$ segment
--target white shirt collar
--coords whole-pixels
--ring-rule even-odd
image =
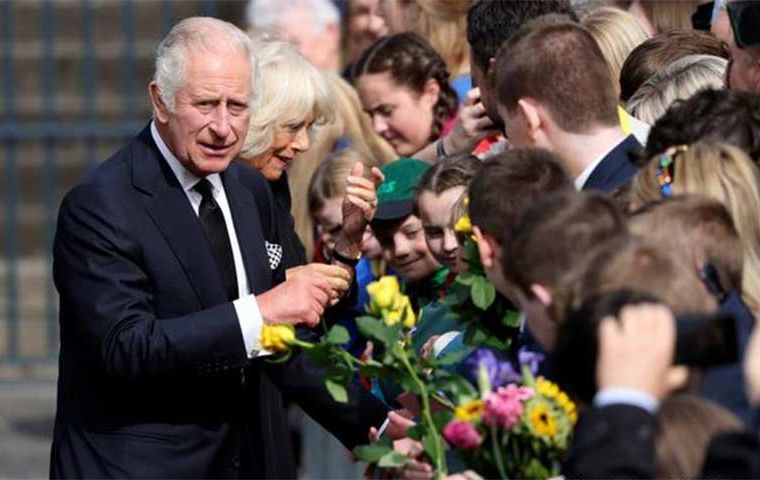
[[[155,125],[155,121],[151,121],[150,128],[152,137],[162,155],[166,161],[185,192],[194,192],[193,188],[202,178],[187,169],[171,151],[165,143],[159,133]],[[211,182],[215,192],[223,189],[223,184],[220,176],[217,172],[206,177]]]
[[[596,168],[605,158],[608,154],[618,146],[622,142],[618,142],[613,145],[606,151],[597,158],[594,161],[587,165],[581,173],[574,181],[575,188],[578,190],[582,189],[588,179]]]

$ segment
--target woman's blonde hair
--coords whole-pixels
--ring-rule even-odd
[[[654,124],[676,100],[686,100],[703,89],[723,89],[725,72],[728,61],[717,56],[696,54],[698,55],[689,55],[672,62],[665,68],[648,79],[631,97],[626,104],[626,110],[632,115],[649,124]]]
[[[287,42],[268,40],[265,36],[254,41],[254,61],[257,67],[253,80],[254,101],[252,102],[249,129],[240,155],[244,158],[250,158],[264,153],[272,146],[276,129],[289,124],[297,124],[304,121],[309,114],[313,114],[316,126],[331,121],[333,117],[332,100],[333,95],[329,85],[323,74],[300,54],[293,45]]]
[[[616,91],[616,95],[620,96],[620,74],[623,64],[630,53],[640,44],[647,40],[650,36],[639,20],[633,15],[621,9],[612,7],[601,7],[591,11],[582,18],[581,22],[589,31],[600,48],[608,66]]]
[[[631,201],[641,206],[664,197],[661,182],[667,184],[667,178],[671,179],[670,188],[673,195],[692,193],[705,195],[720,201],[729,211],[741,241],[743,254],[742,296],[754,313],[760,310],[760,172],[748,157],[738,148],[722,143],[697,142],[672,154],[666,153],[653,158],[635,176],[632,184]],[[669,156],[671,163],[663,173],[661,165],[663,155]]]
[[[469,73],[469,46],[466,41],[467,21],[467,12],[474,0],[410,0],[403,5],[407,30],[415,32],[425,38],[444,60],[448,70],[453,77]]]
[[[717,404],[694,395],[686,394],[679,394],[667,398],[661,405],[657,415],[658,428],[655,445],[657,464],[657,478],[699,478],[708,445],[715,435],[742,429],[742,423],[734,414]]]

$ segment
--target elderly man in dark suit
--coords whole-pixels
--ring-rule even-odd
[[[262,325],[282,323],[314,326],[333,295],[328,282],[318,275],[284,281],[271,195],[262,175],[232,162],[240,150],[248,128],[252,83],[251,43],[245,34],[229,23],[209,18],[190,18],[177,24],[158,47],[155,78],[148,87],[155,114],[150,125],[67,194],[60,209],[54,252],[54,279],[60,295],[61,348],[58,405],[51,458],[51,477],[149,477],[153,478],[244,477],[295,477],[295,471],[279,392],[291,393],[307,411],[349,446],[363,441],[369,426],[381,424],[386,411],[369,397],[353,390],[349,404],[332,403],[319,375],[299,353],[283,364],[266,363],[260,343]]]

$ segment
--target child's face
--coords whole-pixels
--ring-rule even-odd
[[[363,256],[371,260],[375,260],[382,257],[382,247],[374,234],[372,227],[368,225],[362,238],[361,251]]]
[[[417,205],[424,231],[425,240],[430,251],[437,261],[453,271],[459,271],[461,266],[460,258],[461,254],[459,245],[451,221],[451,213],[452,209],[465,190],[465,186],[457,186],[437,194],[431,191],[425,191],[419,196]]]
[[[342,229],[342,199],[338,198],[333,198],[325,201],[321,209],[317,210],[314,214],[314,218],[316,225],[317,233],[319,238],[330,251],[334,249],[336,240]]]
[[[383,254],[390,267],[392,268],[407,281],[419,281],[432,274],[439,265],[429,250],[425,241],[421,220],[416,215],[409,215],[399,226],[388,232],[377,231],[376,235],[383,249]]]
[[[433,106],[437,101],[438,96],[436,91],[417,93],[406,87],[395,82],[388,72],[362,74],[357,80],[357,89],[364,110],[371,118],[374,131],[388,142],[399,156],[411,156],[429,143],[433,124]]]

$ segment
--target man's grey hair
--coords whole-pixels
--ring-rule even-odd
[[[154,80],[158,86],[159,94],[170,111],[174,111],[176,91],[182,86],[184,81],[185,67],[188,53],[201,50],[216,53],[239,49],[247,55],[252,60],[252,68],[255,66],[252,43],[249,37],[235,25],[221,20],[209,17],[191,17],[178,22],[160,43],[156,50]]]
[[[247,8],[247,19],[249,27],[264,32],[270,32],[288,22],[287,14],[295,9],[308,13],[318,31],[322,31],[327,25],[340,25],[340,14],[338,9],[331,0],[249,0]]]

